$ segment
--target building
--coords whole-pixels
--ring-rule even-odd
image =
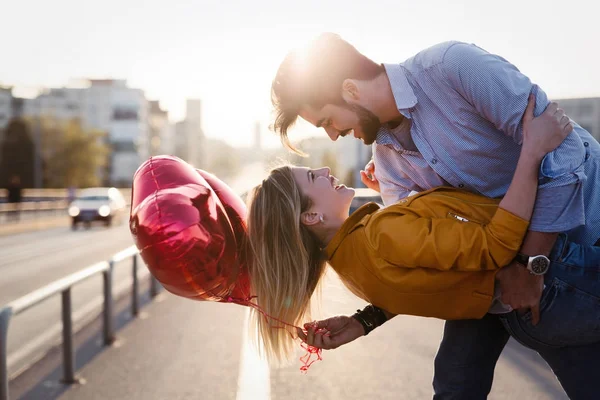
[[[595,139],[600,141],[600,97],[594,98],[559,99],[555,100],[568,116],[589,132]]]
[[[87,90],[87,98],[83,105],[87,108],[85,123],[87,127],[104,131],[108,133],[108,141],[112,151],[109,170],[109,184],[117,186],[131,186],[133,175],[141,163],[149,157],[148,149],[149,133],[149,105],[142,90],[127,87],[125,80],[109,80],[90,80],[90,86]]]
[[[49,88],[35,98],[24,100],[22,115],[26,117],[50,117],[62,121],[74,119],[79,119],[85,129],[99,130],[107,133],[107,144],[112,149],[107,175],[101,177],[106,184],[125,187],[131,184],[134,173],[143,160],[149,157],[149,104],[142,90],[128,87],[125,80],[104,79],[87,81],[87,87],[75,88]]]
[[[4,129],[8,124],[12,117],[12,104],[13,100],[12,89],[11,87],[6,87],[0,86],[0,130]]]
[[[197,99],[188,99],[186,102],[186,116],[184,120],[176,123],[174,129],[174,154],[178,157],[186,161],[196,168],[206,169],[206,139],[202,127],[202,119],[201,100]]]
[[[159,101],[149,101],[149,138],[148,143],[150,156],[167,154],[168,155],[173,155],[175,150],[174,137],[174,126],[169,121],[168,111],[164,110],[160,107]]]

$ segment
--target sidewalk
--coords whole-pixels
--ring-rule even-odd
[[[155,301],[143,308],[140,318],[117,332],[117,341],[82,368],[76,374],[85,380],[85,384],[74,385],[61,396],[60,400],[141,399],[148,400],[157,399],[236,399],[237,381],[242,341],[242,329],[246,308],[238,305],[194,301],[180,298],[163,291]]]

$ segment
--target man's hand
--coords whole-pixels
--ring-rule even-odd
[[[298,328],[297,332],[300,338],[309,345],[326,350],[330,349],[334,349],[342,345],[349,343],[365,334],[364,329],[360,323],[354,318],[347,316],[337,316],[323,320],[305,324],[306,333]]]
[[[379,182],[375,176],[375,166],[373,160],[370,160],[368,164],[365,167],[365,169],[360,171],[361,180],[365,186],[378,192],[380,192],[380,187]]]
[[[503,268],[497,273],[496,278],[498,280],[502,294],[501,299],[503,303],[509,305],[515,310],[524,311],[531,310],[532,316],[532,324],[536,326],[539,321],[540,317],[539,305],[543,288],[543,276],[533,275],[523,266],[514,262]]]

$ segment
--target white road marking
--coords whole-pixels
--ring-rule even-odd
[[[238,377],[238,386],[236,400],[270,400],[270,369],[265,359],[261,358],[253,344],[249,338],[249,331],[248,326],[249,322],[250,310],[249,307],[246,311],[243,327],[243,335],[240,362],[240,367]]]

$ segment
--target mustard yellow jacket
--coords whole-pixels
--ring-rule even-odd
[[[365,204],[349,217],[325,249],[330,264],[348,288],[356,295],[371,303],[392,313],[451,319],[483,318],[490,306],[494,292],[494,279],[498,270],[512,261],[520,247],[528,227],[528,222],[498,207],[499,201],[449,187],[432,189],[402,200],[396,204],[380,209],[376,203]]]

